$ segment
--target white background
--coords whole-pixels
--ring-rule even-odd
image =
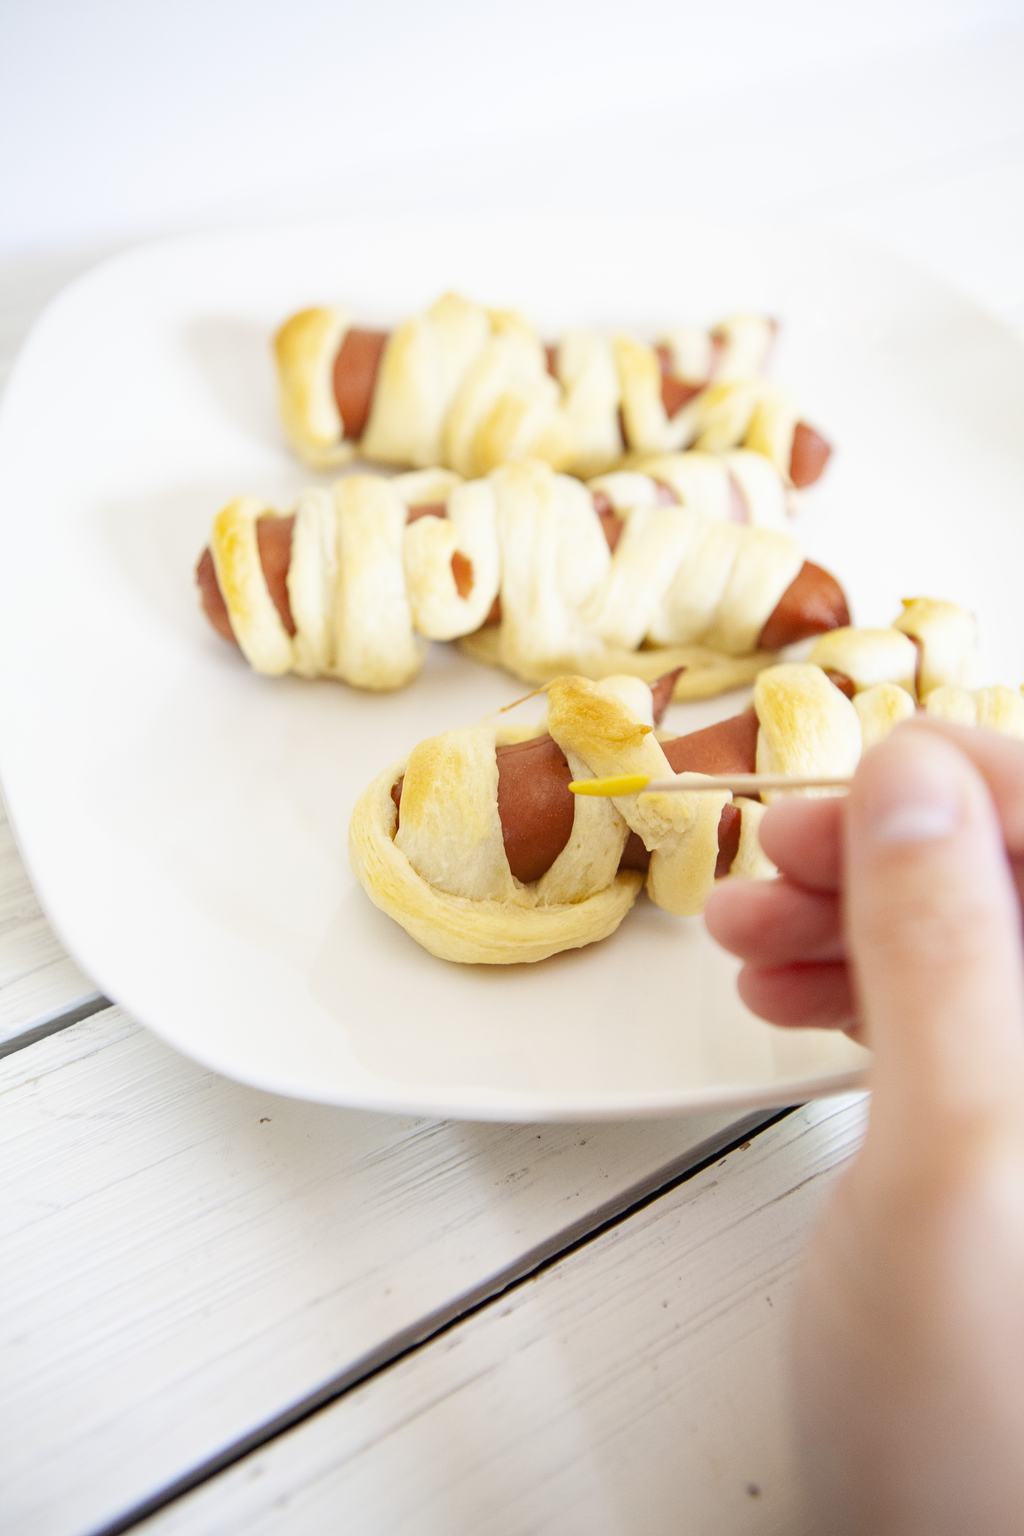
[[[1023,197],[1016,159],[1021,142],[1024,15],[1015,0],[865,0],[844,6],[809,0],[667,3],[663,0],[519,0],[505,7],[459,0],[384,0],[358,5],[322,0],[212,0],[158,5],[141,0],[5,0],[0,10],[0,253],[25,256],[60,247],[98,253],[153,232],[312,213],[423,208],[467,211],[514,207],[606,208],[609,220],[634,219],[642,239],[644,209],[755,213],[774,219],[841,219],[944,270],[954,244],[956,275],[1003,305],[1013,301],[998,253],[1021,238]]]

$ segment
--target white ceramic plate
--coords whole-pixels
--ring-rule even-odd
[[[809,552],[844,575],[861,622],[888,622],[904,593],[948,594],[981,610],[994,681],[1024,678],[1017,589],[1024,562],[1024,370],[1020,345],[993,320],[919,272],[842,240],[650,224],[641,236],[597,219],[562,223],[335,225],[203,237],[149,246],[108,262],[68,288],[43,315],[15,371],[0,420],[0,470],[7,579],[0,618],[3,781],[20,843],[44,905],[67,946],[106,992],[179,1049],[228,1074],[282,1092],[350,1105],[472,1117],[533,1119],[617,1117],[792,1101],[855,1082],[864,1055],[839,1035],[774,1031],[748,1017],[733,996],[733,965],[707,942],[700,924],[674,921],[642,901],[609,942],[532,967],[497,970],[450,967],[428,956],[370,905],[348,871],[345,848],[350,805],[371,775],[425,735],[478,717],[519,691],[515,683],[437,647],[421,680],[400,696],[364,696],[334,684],[260,680],[199,619],[190,572],[218,505],[242,490],[286,499],[306,478],[280,444],[266,345],[270,327],[299,303],[344,297],[385,322],[450,286],[527,311],[548,327],[589,320],[655,329],[667,321],[760,306],[785,318],[777,369],[840,446],[835,463],[801,518]],[[737,708],[736,698],[670,717],[680,730]]]

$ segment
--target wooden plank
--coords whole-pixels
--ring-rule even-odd
[[[17,848],[0,798],[0,1054],[50,1029],[69,1015],[76,1016],[101,1004],[98,991],[65,952],[40,909]]]
[[[111,1009],[0,1062],[0,1272],[4,1302],[0,1334],[0,1441],[5,1448],[0,1494],[0,1529],[46,1534],[81,1531],[113,1517],[318,1393],[327,1394],[364,1374],[728,1141],[736,1116],[587,1127],[480,1126],[351,1113],[285,1100],[223,1080],[184,1060]]]
[[[787,1424],[785,1343],[797,1260],[822,1199],[861,1136],[866,1103],[861,1097],[807,1106],[631,1216],[162,1512],[141,1527],[146,1536],[198,1536],[287,1532],[291,1536],[343,1528],[391,1536],[587,1532],[589,1536],[678,1532],[691,1536],[812,1536],[802,1515]]]

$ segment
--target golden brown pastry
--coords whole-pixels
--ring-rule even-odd
[[[772,874],[756,838],[763,805],[725,793],[645,793],[610,800],[570,795],[569,779],[640,773],[659,779],[681,771],[717,774],[756,772],[841,777],[852,772],[863,750],[919,707],[944,718],[973,721],[1024,738],[1024,698],[1010,688],[969,689],[976,655],[972,616],[950,604],[920,598],[908,603],[892,630],[846,630],[816,643],[817,660],[769,667],[756,680],[751,711],[689,736],[658,738],[650,689],[633,676],[595,682],[576,676],[559,677],[547,688],[548,717],[542,726],[512,727],[504,716],[427,740],[375,779],[356,805],[349,830],[352,867],[370,898],[435,956],[465,963],[503,964],[534,961],[602,939],[617,927],[644,885],[653,902],[678,916],[699,913],[715,878]]]
[[[716,453],[741,446],[766,456],[788,483],[803,487],[821,475],[830,447],[779,391],[760,376],[775,334],[775,323],[761,316],[735,315],[711,331],[679,326],[654,344],[623,335],[610,338],[592,331],[575,331],[549,347],[523,318],[448,293],[391,332],[360,330],[344,308],[307,308],[286,321],[274,338],[282,416],[293,447],[312,464],[331,467],[359,457],[404,467],[448,466],[466,477],[478,477],[507,462],[532,457],[574,474],[593,475],[635,455],[665,454],[694,446]]]
[[[698,697],[750,680],[776,649],[848,621],[843,591],[830,574],[803,560],[797,543],[778,521],[760,473],[745,484],[751,516],[766,506],[764,527],[730,519],[737,483],[728,462],[683,455],[660,461],[651,470],[609,475],[586,484],[535,460],[509,465],[478,481],[462,482],[450,471],[430,470],[389,479],[364,473],[303,493],[294,514],[280,518],[254,497],[235,501],[220,512],[197,573],[207,615],[261,673],[335,677],[367,689],[396,688],[408,682],[422,666],[425,639],[461,639],[473,655],[533,682],[570,670],[592,676],[631,672],[650,678],[681,667],[676,696]]]

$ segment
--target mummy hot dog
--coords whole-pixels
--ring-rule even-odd
[[[262,672],[332,676],[371,690],[401,687],[421,669],[425,639],[466,638],[476,655],[533,682],[570,669],[594,676],[626,671],[649,677],[682,667],[676,695],[695,697],[749,681],[766,661],[764,653],[843,624],[850,618],[841,588],[830,574],[803,560],[795,540],[779,528],[746,526],[677,504],[694,466],[685,455],[659,461],[657,476],[629,472],[584,484],[536,462],[513,463],[476,482],[462,482],[448,471],[426,471],[388,480],[372,475],[352,476],[304,494],[293,517],[279,517],[253,499],[233,503],[220,513],[196,574],[210,621]],[[716,496],[726,509],[739,479],[719,465]],[[747,505],[754,516],[764,500],[752,491]]]
[[[275,347],[282,415],[291,443],[306,460],[323,467],[346,462],[355,455],[386,464],[420,467],[442,464],[470,478],[512,460],[533,457],[584,476],[605,470],[628,455],[673,452],[694,445],[716,452],[742,445],[768,457],[788,482],[800,488],[818,479],[830,454],[829,445],[760,374],[774,337],[774,322],[757,316],[736,316],[710,332],[680,326],[654,346],[623,335],[612,340],[587,330],[568,334],[555,346],[547,346],[523,319],[449,294],[390,333],[356,328],[342,308],[313,308],[294,315],[277,332]]]
[[[356,805],[349,831],[352,869],[373,901],[431,953],[452,961],[493,964],[529,962],[604,938],[619,925],[644,885],[656,904],[679,916],[699,912],[716,878],[772,874],[757,840],[761,803],[718,793],[645,794],[613,800],[572,796],[569,779],[641,772],[661,779],[673,772],[847,775],[863,751],[921,705],[930,713],[1024,737],[1024,698],[1008,688],[969,689],[974,659],[974,620],[953,605],[920,599],[909,602],[892,630],[843,629],[816,642],[812,662],[771,666],[756,681],[752,709],[721,723],[674,740],[659,740],[652,728],[659,702],[637,678],[559,678],[549,686],[546,731],[515,731],[490,721],[428,740],[373,782]]]

